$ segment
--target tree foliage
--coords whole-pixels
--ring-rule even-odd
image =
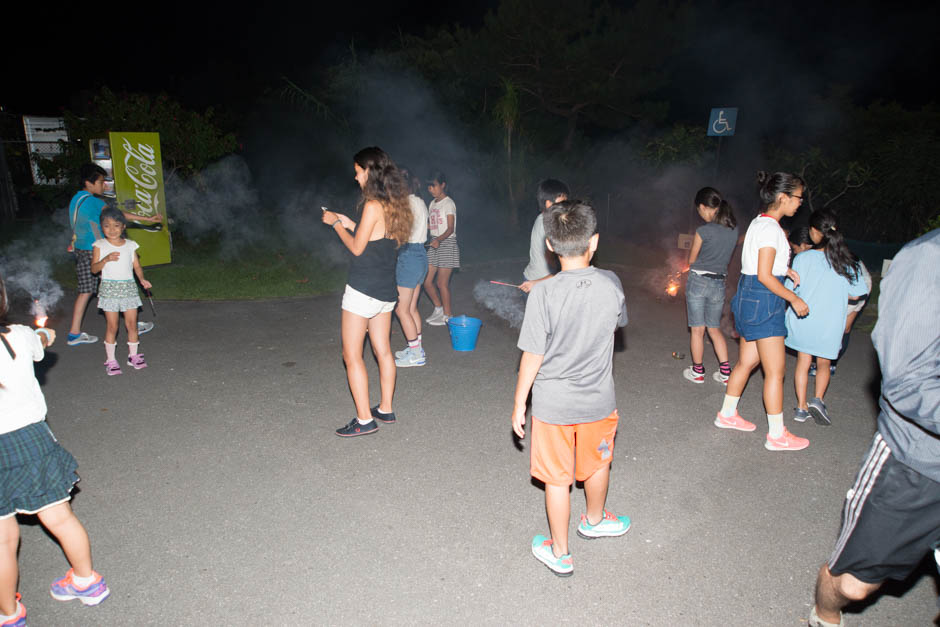
[[[146,94],[119,94],[104,87],[90,99],[88,108],[81,116],[70,111],[65,112],[64,116],[70,139],[60,157],[38,162],[48,178],[73,178],[81,164],[89,160],[88,141],[95,138],[106,137],[109,131],[129,131],[156,132],[160,134],[161,151],[164,168],[171,173],[176,173],[185,177],[194,175],[214,161],[235,151],[237,143],[233,133],[223,131],[216,122],[214,110],[210,108],[202,113],[188,110],[165,94],[153,96]]]

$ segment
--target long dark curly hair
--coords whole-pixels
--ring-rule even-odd
[[[823,238],[818,246],[824,253],[831,268],[849,281],[855,281],[860,274],[859,260],[848,247],[842,233],[839,229],[836,215],[829,210],[821,209],[814,212],[810,217],[809,224],[822,234]]]
[[[381,148],[373,146],[362,149],[354,157],[354,162],[368,172],[366,183],[363,188],[360,203],[360,210],[367,201],[374,200],[380,203],[384,211],[386,237],[395,240],[399,246],[408,240],[412,226],[413,218],[408,197],[410,191],[408,185],[397,166]]]

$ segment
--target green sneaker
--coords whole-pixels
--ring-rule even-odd
[[[553,540],[540,534],[534,537],[532,541],[532,552],[535,557],[549,568],[555,575],[563,577],[569,576],[573,574],[573,562],[570,554],[559,557],[555,557],[552,547]]]
[[[631,519],[627,516],[616,516],[604,509],[604,517],[595,525],[591,525],[588,521],[586,514],[582,514],[580,523],[577,529],[577,533],[582,537],[588,539],[593,539],[603,537],[612,537],[621,536],[627,533],[631,526]]]

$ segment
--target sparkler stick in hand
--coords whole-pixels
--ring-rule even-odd
[[[148,299],[152,313],[152,315],[155,319],[156,315],[152,297],[152,293],[150,289],[145,289],[144,291]]]
[[[493,280],[491,280],[490,283],[499,285],[508,286],[516,288],[521,288],[521,286],[519,285],[502,282]]]

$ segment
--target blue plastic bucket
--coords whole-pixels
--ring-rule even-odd
[[[474,351],[482,323],[483,322],[479,319],[462,315],[455,317],[451,317],[448,322],[448,327],[450,335],[452,346],[455,351]]]

